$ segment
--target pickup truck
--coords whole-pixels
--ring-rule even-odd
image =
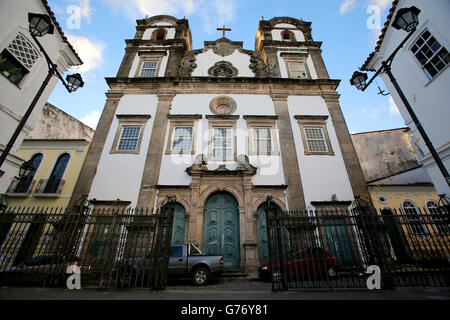
[[[223,256],[216,256],[202,255],[201,251],[195,244],[185,244],[181,245],[172,245],[170,248],[170,252],[168,268],[168,277],[191,277],[194,284],[198,286],[206,285],[210,281],[213,276],[217,276],[223,272],[223,266],[224,260]],[[131,272],[131,274],[140,274],[144,273],[145,265],[150,253],[147,253],[146,257],[144,257],[129,259],[126,267],[120,268],[127,273]]]

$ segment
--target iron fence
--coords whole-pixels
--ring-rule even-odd
[[[104,208],[91,209],[87,207],[78,206],[70,209],[54,208],[6,208],[0,212],[0,282],[19,284],[39,284],[47,286],[66,285],[66,280],[70,274],[66,272],[74,269],[74,265],[80,272],[82,286],[117,287],[141,287],[155,289],[163,289],[166,283],[173,215],[173,208],[163,207],[154,212],[148,209]],[[135,266],[139,265],[138,272],[130,272]]]
[[[367,208],[320,210],[311,211],[307,210],[282,211],[278,208],[268,206],[266,210],[267,227],[270,261],[270,271],[274,291],[285,290],[292,288],[367,288],[367,279],[371,275],[366,268],[371,265],[377,265],[381,271],[381,288],[412,286],[428,287],[433,286],[450,286],[450,239],[449,216],[446,208],[440,207],[431,213],[419,210],[413,214],[402,210],[384,210],[378,213]]]

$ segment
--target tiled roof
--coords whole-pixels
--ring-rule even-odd
[[[391,132],[397,131],[401,131],[406,132],[410,130],[410,128],[408,127],[405,127],[401,128],[390,129],[382,130],[372,131],[366,132],[352,133],[351,135],[369,134],[374,133]]]
[[[55,26],[64,42],[68,44],[69,47],[74,54],[80,62],[81,63],[77,64],[75,65],[80,65],[83,63],[81,59],[73,47],[68,40],[57,21],[55,16],[51,9],[46,0],[41,0],[42,3],[46,9],[54,25]]]
[[[377,42],[376,46],[374,50],[369,56],[364,63],[360,69],[363,71],[376,71],[372,69],[367,69],[367,67],[371,60],[378,51],[379,50],[384,39],[386,33],[398,4],[399,0],[394,0],[388,16]]]

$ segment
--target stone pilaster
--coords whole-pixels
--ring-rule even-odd
[[[118,72],[116,77],[129,77],[130,71],[135,58],[137,54],[139,48],[134,46],[132,47],[127,47],[125,50],[125,54]]]
[[[318,48],[311,48],[310,50],[310,54],[316,71],[319,79],[329,79],[329,75],[322,57],[322,50]]]
[[[336,93],[331,93],[322,95],[327,105],[335,130],[340,147],[348,175],[354,195],[359,195],[368,194],[368,189],[358,158],[341,109],[339,103],[339,99],[340,95]]]
[[[155,199],[155,187],[158,183],[159,176],[164,146],[164,141],[166,134],[168,123],[168,119],[167,115],[169,114],[171,105],[174,95],[172,94],[158,94],[159,99],[156,111],[150,140],[143,173],[139,194],[137,205],[139,207],[148,207],[153,208]]]
[[[287,101],[287,95],[282,95],[272,94],[273,103],[274,101],[275,112],[278,117],[278,127],[280,143],[280,148],[284,173],[285,180],[287,187],[287,191],[288,201],[290,209],[296,209],[305,208],[305,202],[303,188],[301,180],[297,155],[293,133],[290,119]]]
[[[281,73],[278,61],[277,54],[277,48],[272,48],[266,47],[265,46],[264,51],[266,58],[267,65],[269,70],[269,77],[274,78],[279,78],[281,77]]]
[[[107,100],[92,140],[87,154],[81,170],[70,201],[69,206],[71,206],[83,196],[87,196],[89,194],[92,183],[96,173],[98,164],[112,123],[120,100],[123,96],[123,92],[111,92],[111,91],[106,94]]]

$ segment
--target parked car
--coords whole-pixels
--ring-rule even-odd
[[[193,284],[200,286],[205,285],[214,277],[220,275],[223,271],[223,266],[224,260],[223,256],[203,255],[198,247],[193,244],[185,244],[181,245],[174,245],[170,247],[170,252],[168,268],[168,277],[191,277]],[[125,280],[140,274],[145,276],[151,256],[151,251],[143,257],[131,258],[126,261],[126,265],[121,267],[118,275]]]
[[[326,277],[333,278],[337,275],[337,265],[335,257],[325,249],[318,247],[311,247],[307,248],[296,249],[291,251],[284,260],[285,270],[285,274],[289,280],[302,280],[322,278]],[[270,263],[264,263],[259,268],[259,276],[261,280],[271,280],[272,274],[271,275]],[[278,262],[274,260],[273,265],[277,266]],[[274,276],[280,276],[277,272]]]

